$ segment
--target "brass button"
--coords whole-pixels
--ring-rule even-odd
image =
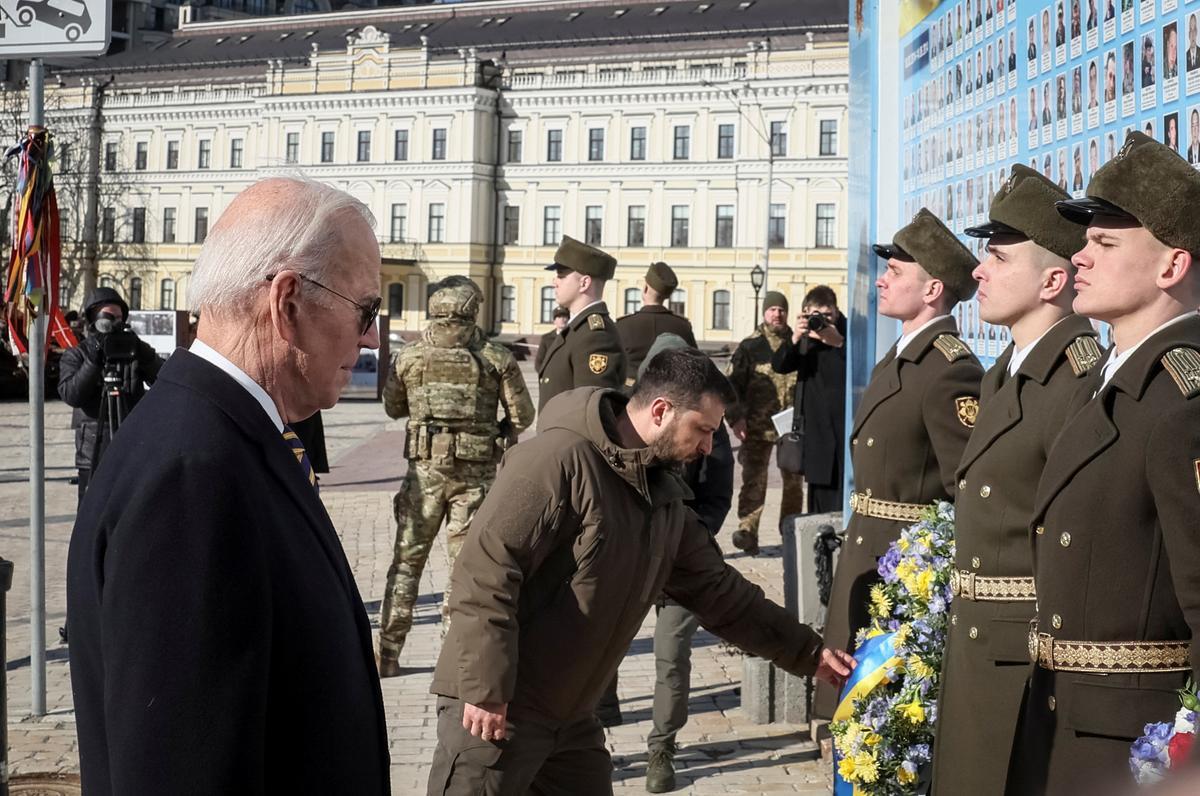
[[[856,538],[856,544],[861,545],[863,542],[863,538],[861,535]]]
[[[971,639],[976,639],[978,636],[978,631],[977,627],[973,626],[969,628],[968,634]]]
[[[1047,704],[1050,711],[1054,711],[1056,707],[1056,700],[1054,696],[1049,696],[1047,700]]]
[[[872,447],[874,444],[874,438],[872,437],[867,439],[867,443],[866,443],[868,447]]]
[[[952,614],[951,619],[951,624],[955,626],[957,625],[957,616],[956,614]]]
[[[985,499],[989,497],[991,493],[991,489],[990,486],[985,484],[980,489],[979,493],[981,497]]]
[[[856,438],[853,438],[851,442],[852,446],[857,446],[858,442],[857,436]]]
[[[549,382],[549,378],[543,378],[541,381],[541,383],[547,383]]]
[[[961,479],[958,484],[958,486],[959,490],[965,490],[967,483],[966,479]]]
[[[978,569],[981,565],[981,561],[979,557],[973,557],[971,560],[971,567]]]
[[[872,496],[872,489],[869,488],[865,490],[865,494],[869,497]]]
[[[1060,541],[1061,545],[1065,548],[1070,546],[1071,542],[1071,536],[1069,532],[1063,532],[1060,537]]]
[[[1054,614],[1051,620],[1052,627],[1055,629],[1061,629],[1062,625],[1062,619],[1060,615]]]
[[[1036,526],[1035,531],[1036,535],[1040,535],[1044,534],[1045,528],[1043,525]]]

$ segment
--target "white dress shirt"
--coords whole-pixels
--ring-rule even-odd
[[[232,378],[241,386],[259,403],[281,435],[284,430],[284,423],[276,405],[260,384],[251,379],[248,375],[224,356],[197,338],[190,347],[189,351],[220,369]]]
[[[1189,311],[1172,319],[1161,325],[1142,338],[1139,342],[1123,352],[1116,353],[1115,348],[1113,353],[1102,368],[1103,380],[1098,392],[1103,390],[1109,383],[1119,369],[1138,349],[1146,340],[1170,326],[1197,314],[1195,311]]]
[[[902,336],[897,343],[897,355],[898,357],[913,340],[918,335],[929,326],[941,320],[952,317],[948,314],[934,317],[916,329]]]
[[[1020,348],[1016,347],[1015,342],[1013,353],[1008,366],[1007,372],[1010,377],[1016,374],[1020,366],[1023,362],[1036,346],[1051,330],[1070,316],[1066,316],[1054,324],[1027,346]]]

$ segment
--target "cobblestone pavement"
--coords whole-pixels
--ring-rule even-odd
[[[28,405],[15,402],[0,403],[0,555],[16,562],[14,581],[7,603],[10,762],[13,773],[77,771],[78,761],[65,646],[57,642],[65,611],[64,581],[66,554],[75,508],[75,487],[67,483],[73,472],[73,443],[68,408],[56,401],[46,406],[47,716],[31,720],[29,652]],[[701,630],[694,643],[691,719],[680,735],[679,794],[828,793],[828,778],[804,726],[750,724],[738,706],[742,656],[726,649],[716,638]],[[404,422],[390,421],[375,402],[352,398],[323,415],[333,471],[322,478],[322,495],[337,528],[375,626],[394,539],[391,498],[405,467],[399,451]],[[422,794],[436,738],[432,696],[427,693],[440,642],[438,604],[447,576],[445,545],[440,536],[425,573],[413,630],[400,662],[408,674],[382,683],[391,745],[393,794]],[[608,732],[615,767],[614,788],[619,793],[643,792],[654,671],[652,611],[633,643],[621,669],[621,695],[625,724]],[[778,532],[763,534],[763,555],[754,559],[734,554],[729,560],[780,602],[782,577]],[[777,525],[778,482],[769,488],[764,529]],[[731,516],[719,538],[726,547],[735,522]],[[533,382],[529,363],[523,363],[528,381]]]

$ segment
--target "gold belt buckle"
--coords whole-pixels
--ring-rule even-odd
[[[967,571],[959,571],[959,585],[961,596],[968,600],[974,601],[976,599],[975,588],[975,573]]]

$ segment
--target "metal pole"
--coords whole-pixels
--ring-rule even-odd
[[[31,552],[30,603],[31,653],[30,657],[31,679],[31,716],[42,717],[46,711],[45,566],[44,425],[44,363],[48,319],[45,309],[52,297],[46,296],[31,330],[28,349],[30,418],[30,546]],[[29,79],[29,104],[30,126],[43,126],[43,65],[41,59],[33,59],[30,64]]]
[[[770,291],[769,278],[770,238],[771,224],[771,204],[773,184],[773,171],[774,157],[772,147],[773,143],[768,135],[767,139],[768,159],[766,194],[767,205],[765,214],[766,218],[764,244],[763,269],[764,273],[763,284],[766,290]]]
[[[0,675],[0,796],[9,796],[8,772],[7,701],[7,667]],[[11,585],[14,566],[12,562],[0,558],[0,661],[7,662],[6,637],[6,597]]]

